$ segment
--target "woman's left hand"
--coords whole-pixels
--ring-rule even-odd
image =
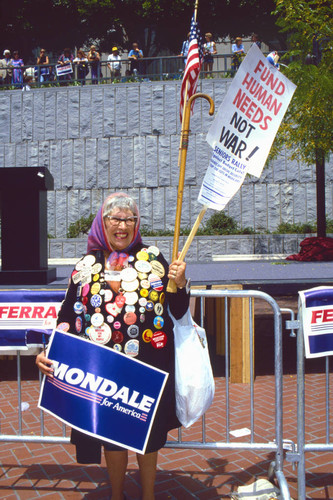
[[[173,279],[177,287],[183,288],[186,284],[185,269],[186,271],[186,264],[184,261],[178,260],[174,260],[169,266],[168,278]]]

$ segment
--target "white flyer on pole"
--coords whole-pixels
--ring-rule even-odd
[[[247,173],[260,177],[262,171],[276,134],[296,87],[268,61],[259,48],[254,44],[243,61],[235,76],[211,126],[207,135],[207,141],[214,150],[210,164],[205,175],[199,195],[198,201],[214,209],[222,210],[241,186]]]

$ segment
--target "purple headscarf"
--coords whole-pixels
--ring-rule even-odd
[[[104,209],[109,200],[115,197],[120,197],[131,198],[135,206],[135,214],[133,214],[137,216],[137,221],[134,232],[133,238],[131,242],[128,247],[122,250],[122,252],[127,252],[137,244],[142,242],[141,235],[139,230],[140,224],[140,216],[137,205],[131,197],[125,193],[118,192],[112,194],[106,198],[94,219],[88,236],[87,253],[88,253],[94,250],[101,250],[109,252],[113,252],[114,250],[110,244],[106,232],[103,215]]]

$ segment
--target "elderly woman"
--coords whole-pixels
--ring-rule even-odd
[[[103,342],[108,347],[132,356],[134,351],[138,359],[162,370],[168,371],[169,375],[152,428],[145,455],[137,454],[141,480],[143,500],[153,500],[158,450],[164,446],[168,431],[180,426],[175,412],[173,323],[168,313],[168,307],[176,319],[181,318],[186,312],[189,302],[184,262],[176,260],[169,266],[157,247],[143,245],[139,231],[140,217],[135,201],[125,193],[115,193],[108,197],[95,217],[88,238],[88,254],[95,271],[92,282],[81,287],[74,277],[81,265],[80,260],[72,274],[66,296],[58,317],[58,327],[67,331],[94,341],[94,326],[92,322],[93,317],[101,320],[99,328],[102,332]],[[72,429],[71,442],[76,445],[77,459],[79,463],[100,463],[101,446],[104,446],[105,457],[112,489],[112,500],[123,500],[124,481],[128,460],[128,450],[109,443],[100,441]],[[52,362],[41,353],[37,356],[36,363],[43,374],[52,375]],[[168,278],[174,280],[177,287],[177,293],[167,293],[166,288]],[[78,314],[74,309],[78,312],[77,303],[78,299],[83,305],[83,312]]]

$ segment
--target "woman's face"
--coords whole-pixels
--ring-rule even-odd
[[[134,234],[135,229],[136,219],[134,219],[134,215],[131,210],[127,209],[119,208],[114,208],[112,212],[107,216],[104,219],[106,231],[110,244],[114,250],[120,251],[125,249],[132,242]],[[120,220],[118,219],[125,219],[128,221]]]

